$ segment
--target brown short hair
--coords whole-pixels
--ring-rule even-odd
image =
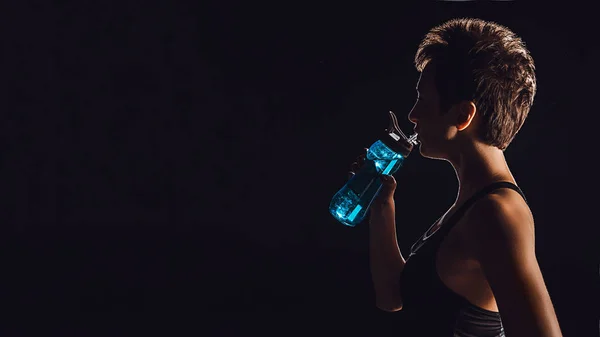
[[[531,108],[536,91],[536,82],[534,62],[523,41],[509,29],[496,23],[472,18],[451,19],[430,30],[419,45],[415,58],[415,66],[420,73],[430,61],[435,63],[436,72],[435,77],[436,86],[440,94],[443,111],[447,111],[452,105],[463,100],[473,101],[482,117],[481,140],[504,151],[522,126]]]

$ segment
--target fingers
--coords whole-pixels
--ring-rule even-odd
[[[361,155],[357,157],[357,163],[361,166],[363,165],[366,159],[366,155]]]
[[[361,154],[358,156],[357,156],[356,160],[352,165],[359,169],[363,165],[366,160],[367,152],[368,152],[368,148],[364,148],[365,153]]]
[[[382,174],[380,176],[381,181],[385,184],[393,184],[395,183],[395,179],[392,175]]]
[[[359,157],[359,158],[363,158],[363,160],[365,159],[367,154],[368,154],[369,149],[367,148],[363,148],[364,153],[362,153]]]
[[[348,173],[348,179],[350,179],[361,169],[364,164],[365,163],[367,154],[369,150],[368,148],[363,148],[364,153],[357,156],[356,161],[352,163],[350,167],[350,171]]]
[[[380,175],[380,180],[382,181],[382,185],[381,189],[378,194],[377,199],[377,200],[381,201],[382,200],[393,200],[394,195],[396,188],[396,182],[393,176],[389,175]]]
[[[386,175],[382,174],[381,176],[380,174],[380,179],[382,182],[383,188],[386,190],[392,191],[395,190],[396,186],[396,182],[395,178],[391,175]]]

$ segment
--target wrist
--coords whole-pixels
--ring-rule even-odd
[[[376,199],[372,202],[371,206],[371,209],[376,210],[381,210],[392,207],[395,205],[394,199],[391,197],[389,198],[380,199]]]

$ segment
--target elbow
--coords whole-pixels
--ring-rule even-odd
[[[374,282],[375,298],[375,304],[377,308],[383,311],[390,312],[396,312],[402,310],[403,306],[403,301],[401,295],[400,285],[398,280],[395,279],[387,282]]]
[[[395,291],[396,292],[386,292],[385,294],[379,293],[376,297],[376,307],[381,310],[388,312],[396,312],[402,310],[403,306],[402,300],[401,300],[399,292]]]
[[[403,306],[402,303],[395,302],[389,301],[376,301],[376,307],[381,310],[387,312],[396,312],[402,310]]]

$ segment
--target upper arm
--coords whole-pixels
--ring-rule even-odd
[[[471,232],[473,236],[474,252],[478,261],[495,297],[507,336],[513,337],[524,336],[562,336],[551,300],[538,264],[535,252],[535,242],[533,230],[533,221],[528,208],[520,202],[507,201],[505,197],[493,194],[481,200],[472,210],[473,228]]]

